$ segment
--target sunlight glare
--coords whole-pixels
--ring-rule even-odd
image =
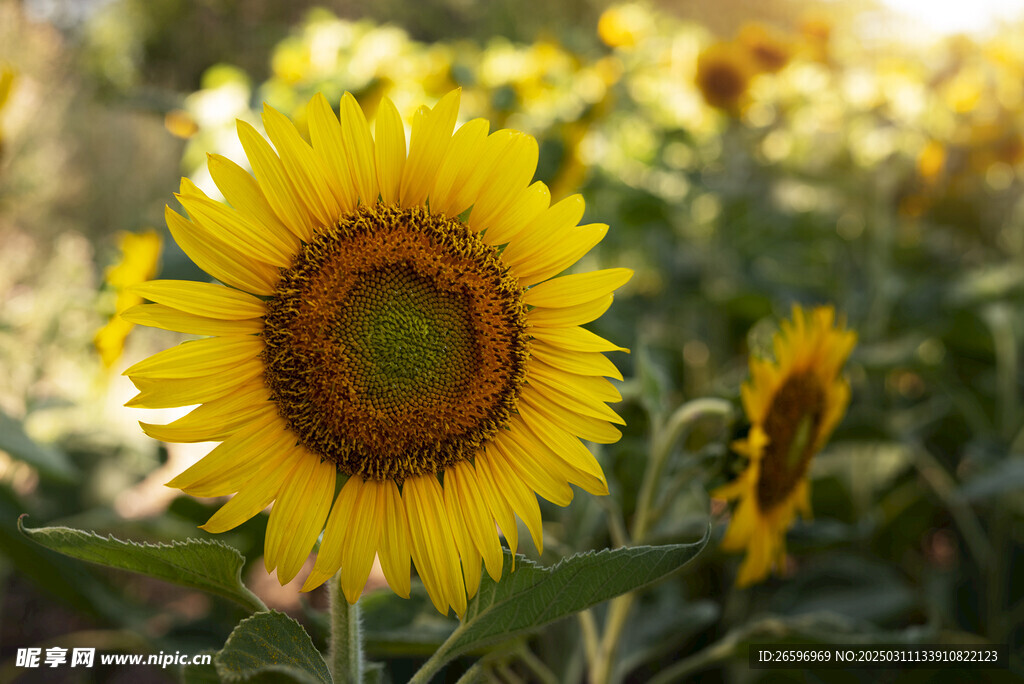
[[[971,33],[980,33],[992,28],[999,20],[1006,21],[1020,19],[1024,14],[1024,4],[1019,0],[973,0],[969,2],[953,0],[881,0],[887,7],[908,17],[920,22],[928,29],[942,34]]]

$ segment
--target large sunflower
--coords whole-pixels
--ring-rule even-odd
[[[747,554],[740,568],[736,584],[743,586],[760,581],[773,569],[779,570],[785,554],[785,534],[798,512],[806,516],[810,514],[808,468],[813,457],[824,445],[845,412],[850,396],[849,383],[839,374],[856,341],[856,335],[835,322],[833,307],[818,307],[808,313],[794,305],[792,321],[784,321],[774,337],[774,360],[750,358],[750,379],[741,389],[743,406],[751,424],[748,437],[736,443],[734,448],[749,459],[747,467],[735,481],[715,491],[714,496],[739,500],[722,545],[725,550],[746,550]]]
[[[376,554],[394,592],[409,596],[411,558],[437,610],[463,612],[480,584],[481,562],[496,580],[504,562],[495,522],[513,549],[517,548],[516,514],[525,522],[538,549],[542,547],[541,517],[535,493],[561,506],[570,503],[573,483],[594,494],[608,493],[602,469],[580,438],[605,444],[618,440],[620,419],[605,403],[621,398],[606,376],[622,378],[602,353],[620,348],[579,326],[601,316],[632,271],[611,269],[554,278],[603,239],[607,225],[577,225],[585,207],[579,194],[552,205],[544,183],[531,183],[539,152],[533,137],[473,119],[454,132],[461,96],[457,90],[415,114],[407,151],[405,129],[395,106],[385,98],[378,111],[374,137],[356,100],[347,93],[340,102],[340,121],[323,95],[314,96],[307,109],[310,145],[286,116],[266,106],[262,118],[270,143],[246,122],[237,131],[254,175],[221,156],[210,155],[209,171],[228,204],[212,200],[184,178],[178,196],[190,219],[167,209],[166,220],[176,241],[198,265],[224,284],[155,280],[135,290],[150,301],[123,314],[129,321],[207,337],[161,352],[125,371],[141,392],[127,405],[152,408],[202,404],[170,425],[141,424],[148,435],[168,442],[221,441],[205,458],[168,483],[196,496],[235,495],[202,527],[215,534],[235,527],[274,502],[267,529],[264,564],[283,584],[296,576],[323,531],[319,554],[303,590],[315,588],[339,571],[345,597],[354,603],[364,586]]]

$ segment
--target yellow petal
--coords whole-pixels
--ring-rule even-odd
[[[343,542],[351,522],[357,518],[360,513],[356,505],[362,482],[361,478],[351,476],[342,487],[338,494],[327,520],[314,569],[307,578],[301,590],[304,592],[312,590],[337,573],[343,562]]]
[[[512,240],[531,222],[549,208],[550,202],[550,191],[543,182],[538,181],[520,191],[510,204],[495,218],[483,235],[483,241],[487,244],[493,246],[503,244]]]
[[[585,480],[567,478],[571,482],[578,484],[588,491],[598,495],[604,495],[608,493],[606,480],[602,469],[592,454],[577,438],[555,425],[545,416],[525,403],[520,408],[520,415],[532,434],[527,436],[534,444],[545,448],[554,456],[564,461],[574,469],[585,475]],[[540,448],[533,453],[543,452]]]
[[[596,443],[609,444],[617,442],[621,437],[620,431],[606,421],[580,415],[538,393],[521,394],[521,401],[544,413],[554,422],[567,431],[582,438]]]
[[[123,375],[151,378],[182,378],[203,376],[251,359],[259,355],[264,347],[261,337],[251,336],[216,337],[185,342],[177,346],[163,351],[135,364],[123,372]]]
[[[387,495],[383,482],[367,481],[357,485],[353,516],[345,522],[348,528],[341,542],[342,548],[341,582],[343,591],[349,603],[354,604],[362,593],[372,567],[384,521],[386,505],[385,499]],[[353,476],[349,480],[361,481],[361,477]]]
[[[199,461],[171,480],[166,486],[179,489],[195,496],[224,496],[241,490],[252,477],[268,463],[275,463],[287,457],[295,440],[277,415],[265,414],[261,417],[257,417],[229,437]]]
[[[471,599],[477,592],[481,577],[481,555],[472,539],[461,505],[458,500],[454,487],[447,481],[452,470],[448,469],[445,474],[446,483],[443,488],[445,509],[460,558],[467,595]]]
[[[623,377],[613,363],[602,354],[597,352],[572,352],[549,344],[540,340],[532,340],[530,347],[530,354],[543,362],[562,371],[575,374],[611,377],[621,381]]]
[[[142,304],[131,307],[120,316],[129,322],[172,331],[203,335],[249,335],[261,332],[263,328],[263,319],[227,320],[205,317],[183,312],[161,304]]]
[[[430,204],[432,211],[457,217],[473,203],[483,179],[474,186],[468,182],[475,173],[483,154],[485,142],[490,123],[484,119],[474,119],[461,126],[453,135],[444,159],[438,171],[434,187],[430,195]]]
[[[570,389],[566,390],[546,381],[543,377],[535,376],[529,385],[523,389],[523,392],[532,395],[538,394],[581,415],[618,424],[624,425],[625,421],[601,401],[587,395],[574,392]]]
[[[508,146],[496,160],[494,168],[482,187],[467,223],[474,230],[483,231],[488,229],[507,213],[522,191],[530,183],[536,170],[539,152],[537,142],[532,136],[516,131],[512,137]]]
[[[268,142],[248,123],[238,119],[237,126],[238,136],[252,168],[259,187],[280,220],[291,232],[304,241],[309,241],[313,234],[313,225],[311,215],[290,181],[283,162],[275,153]]]
[[[262,119],[268,135],[276,148],[292,186],[312,217],[318,221],[320,225],[331,225],[337,221],[342,209],[329,185],[327,165],[323,160],[299,134],[294,125],[288,118],[265,103],[262,115]]]
[[[227,158],[216,154],[208,154],[208,169],[215,183],[229,204],[251,221],[273,235],[275,239],[284,244],[289,254],[297,253],[301,245],[295,234],[288,230],[274,211],[254,178],[246,170]]]
[[[542,254],[538,254],[533,258],[525,260],[515,271],[522,286],[527,287],[552,277],[574,264],[602,240],[608,231],[607,224],[589,224],[570,229],[560,236],[560,239]]]
[[[384,523],[379,542],[379,556],[385,577],[393,590],[400,596],[408,598],[410,594],[410,535],[408,519],[397,487],[393,481],[384,481],[381,485],[383,491],[378,494],[385,506]]]
[[[204,403],[227,395],[261,374],[264,366],[257,358],[200,378],[162,379],[132,378],[132,382],[141,391],[124,406],[135,408],[167,408]]]
[[[143,283],[129,288],[132,292],[146,299],[193,315],[224,320],[239,320],[260,318],[266,313],[263,301],[244,292],[215,284],[190,281],[170,280],[161,280]]]
[[[328,171],[329,184],[343,212],[349,212],[356,207],[358,197],[346,155],[339,122],[323,94],[318,92],[309,103],[307,110],[310,138],[314,149],[325,161]]]
[[[461,89],[456,89],[443,96],[432,110],[418,112],[414,118],[410,135],[409,156],[403,171],[400,188],[401,204],[404,208],[424,204],[430,191],[434,185],[438,171],[451,139],[458,113],[461,94]]]
[[[406,143],[404,127],[400,114],[392,101],[385,96],[381,102],[377,115],[375,141],[376,171],[382,202],[393,204],[398,202],[402,173],[406,160]]]
[[[484,469],[489,473],[490,480],[483,489],[485,493],[489,491],[494,495],[505,500],[507,504],[524,523],[529,531],[538,554],[543,553],[543,531],[541,514],[535,491],[508,459],[505,454],[493,444],[489,444],[483,456],[477,455],[478,464],[482,459]],[[509,536],[507,529],[503,526],[506,538]]]
[[[560,469],[538,454],[531,451],[523,433],[528,431],[520,419],[515,419],[514,423],[510,422],[510,430],[496,437],[492,442],[496,448],[495,453],[503,457],[507,466],[518,475],[520,479],[542,497],[559,506],[566,506],[573,500],[573,489],[569,486],[567,478],[563,477],[565,469]]]
[[[623,285],[632,277],[634,271],[624,268],[613,268],[559,277],[536,285],[528,290],[523,297],[523,302],[530,306],[554,308],[578,306],[607,295]]]
[[[528,263],[536,260],[554,248],[570,234],[570,230],[576,227],[585,210],[585,203],[581,195],[577,194],[566,198],[548,208],[521,231],[513,242],[508,245],[502,253],[502,260],[517,271],[528,267]]]
[[[534,308],[528,312],[528,319],[531,325],[546,327],[566,327],[580,325],[591,322],[604,314],[611,305],[613,300],[613,294],[608,294],[600,298],[576,306],[559,308]]]
[[[279,270],[267,264],[256,261],[243,255],[223,241],[218,239],[165,206],[165,218],[169,229],[175,241],[192,261],[202,270],[226,284],[246,292],[262,295],[272,295],[279,277]]]
[[[581,327],[563,328],[545,328],[535,327],[530,329],[530,334],[535,338],[549,344],[570,351],[583,352],[628,351],[627,349],[618,346]]]
[[[402,496],[409,522],[412,557],[434,606],[443,614],[447,614],[449,604],[459,616],[465,614],[467,602],[460,565],[451,528],[445,513],[441,488],[433,474],[406,479],[403,485]]]
[[[373,204],[377,202],[379,193],[374,162],[374,145],[365,116],[354,97],[346,91],[341,100],[340,109],[341,136],[350,175],[354,180],[354,185],[359,198],[363,204]]]
[[[239,252],[257,261],[284,268],[288,268],[297,249],[293,235],[291,240],[284,240],[263,226],[250,220],[242,213],[204,196],[177,194],[176,197],[189,214],[193,222],[220,239]]]
[[[226,439],[243,426],[277,412],[276,405],[271,402],[269,394],[261,377],[240,387],[234,392],[222,398],[205,403],[184,416],[166,425],[159,425],[140,422],[142,429],[149,437],[166,442],[185,442],[220,441]]]
[[[493,474],[491,462],[498,457],[487,455],[494,450],[492,446],[488,446],[484,452],[476,454],[474,471],[479,485],[479,492],[487,506],[488,510],[501,529],[504,536],[514,557],[518,549],[518,529],[515,518],[515,513],[503,492],[506,491],[499,484],[502,480]],[[532,497],[536,506],[536,498],[532,491],[528,491],[527,496]]]
[[[234,528],[248,520],[267,507],[277,496],[283,481],[292,470],[295,464],[291,457],[265,463],[261,468],[254,470],[253,475],[232,499],[215,513],[201,528],[211,533],[218,534]]]
[[[303,566],[323,528],[334,494],[337,469],[335,465],[301,448],[297,448],[291,452],[299,457],[294,469],[285,479],[271,513],[266,532],[264,563],[268,572],[276,568],[279,582],[283,585],[291,581]]]
[[[446,470],[444,483],[446,504],[453,508],[457,503],[461,510],[461,516],[470,538],[484,561],[489,575],[496,581],[500,580],[503,563],[503,556],[494,521],[481,490],[483,485],[477,476],[475,468],[469,461],[463,461]],[[449,497],[453,502],[449,504]]]
[[[538,359],[533,359],[527,369],[527,380],[538,378],[544,383],[570,395],[585,395],[604,402],[616,402],[621,401],[622,397],[611,381],[601,377],[564,372],[549,365]]]

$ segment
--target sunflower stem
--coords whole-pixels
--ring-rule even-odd
[[[361,629],[359,603],[349,604],[342,590],[340,573],[329,583],[331,626],[331,632],[328,662],[335,684],[361,684],[363,673],[362,633]]]
[[[657,492],[663,470],[676,444],[685,438],[693,426],[704,417],[711,415],[718,416],[725,423],[731,422],[733,414],[732,404],[727,401],[713,398],[691,400],[679,407],[665,422],[655,429],[652,439],[651,457],[647,465],[638,498],[631,533],[631,542],[636,545],[643,542],[651,526],[656,522],[655,507]],[[635,593],[631,592],[613,599],[610,604],[603,635],[595,658],[591,659],[590,681],[594,684],[606,684],[610,681],[619,640],[625,627],[630,610],[635,599]]]

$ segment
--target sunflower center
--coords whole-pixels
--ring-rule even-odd
[[[747,86],[746,78],[738,66],[724,62],[710,65],[703,78],[706,92],[712,96],[716,103],[729,103],[741,98]]]
[[[518,283],[496,253],[458,220],[432,214],[420,207],[409,209],[380,204],[365,206],[317,233],[283,274],[273,298],[266,303],[264,375],[278,410],[302,443],[349,475],[401,481],[408,477],[440,471],[455,463],[472,457],[481,444],[506,425],[515,408],[524,377],[527,354],[526,316]]]
[[[763,424],[768,440],[760,465],[761,469],[757,487],[757,498],[761,510],[770,510],[785,500],[804,476],[815,451],[817,439],[825,412],[825,394],[817,378],[810,372],[804,372],[791,375],[776,392]]]

